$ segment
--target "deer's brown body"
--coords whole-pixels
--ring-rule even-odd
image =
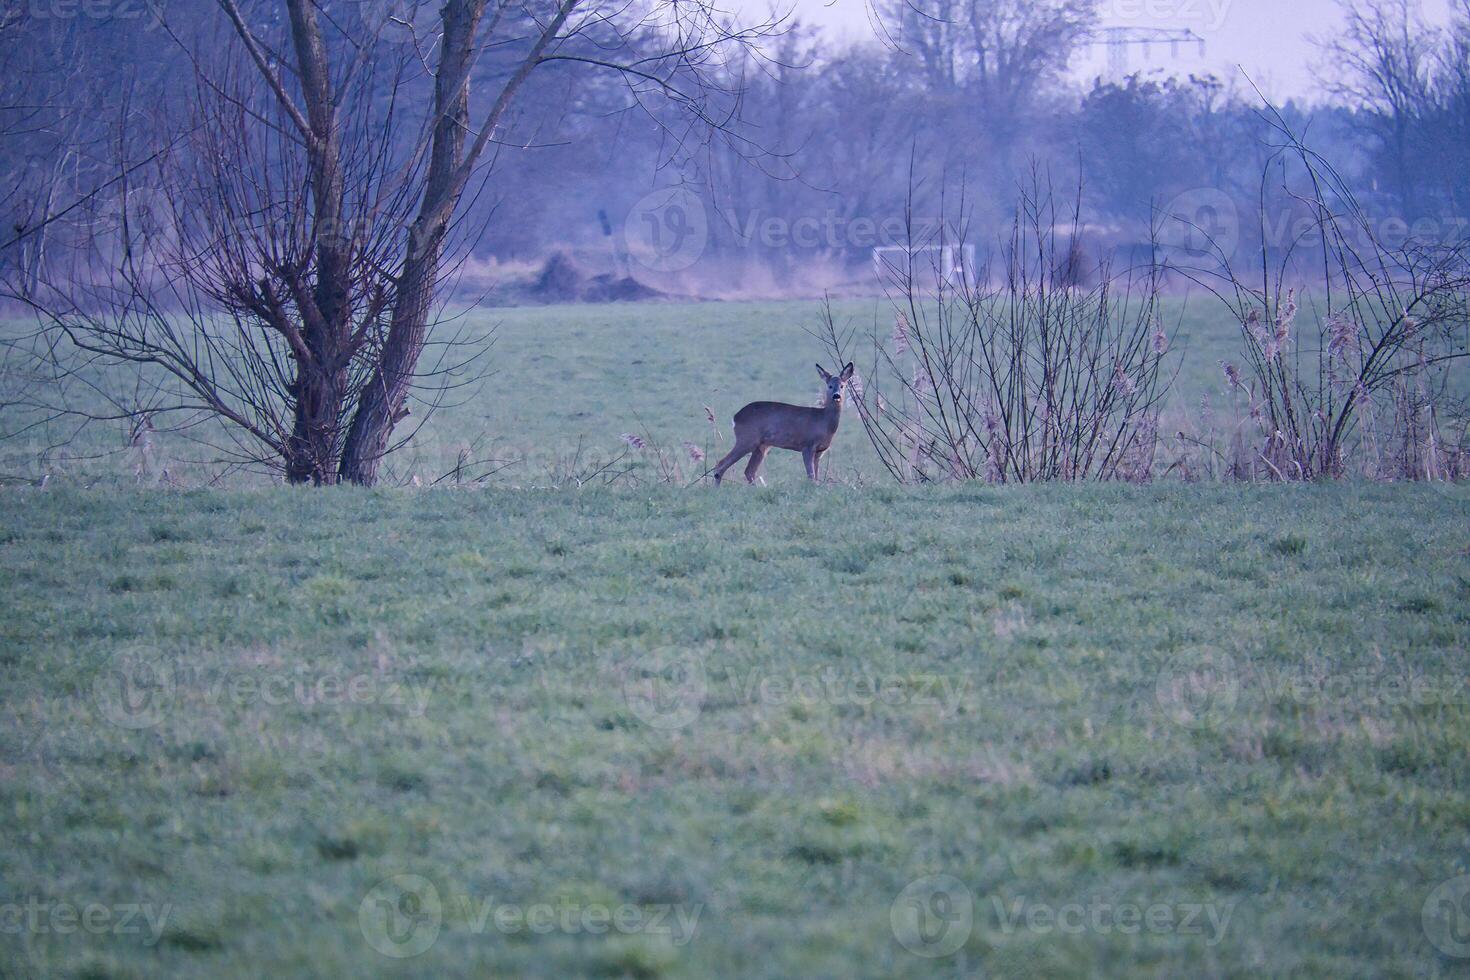
[[[808,476],[813,482],[818,479],[821,456],[830,448],[839,426],[841,410],[841,386],[852,376],[853,366],[849,363],[839,375],[831,375],[818,364],[817,369],[827,384],[827,398],[821,408],[806,407],[774,402],[755,402],[747,405],[734,415],[735,447],[713,467],[714,483],[719,484],[726,470],[744,456],[751,456],[744,473],[748,482],[755,483],[767,453],[772,447],[793,450],[802,453]]]

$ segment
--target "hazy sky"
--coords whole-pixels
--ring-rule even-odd
[[[1268,95],[1278,99],[1293,95],[1312,95],[1316,90],[1314,71],[1321,62],[1307,36],[1331,33],[1340,21],[1337,0],[1101,0],[1102,24],[1121,26],[1189,28],[1206,40],[1206,53],[1202,60],[1195,45],[1186,46],[1175,62],[1167,45],[1155,46],[1146,66],[1183,72],[1209,70],[1223,78],[1244,80],[1237,65],[1243,68]],[[794,0],[797,15],[805,22],[822,28],[835,37],[855,41],[873,38],[865,0]],[[1104,50],[1096,47],[1078,71],[1088,77],[1103,73],[1108,65]],[[1420,0],[1425,17],[1433,23],[1446,20],[1450,0]],[[1145,67],[1142,51],[1132,48],[1130,71]],[[750,8],[768,6],[761,0],[745,0]],[[787,9],[793,0],[787,0],[777,9]]]

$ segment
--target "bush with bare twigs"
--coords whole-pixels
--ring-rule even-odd
[[[1263,230],[1270,214],[1289,210],[1299,214],[1296,237],[1278,247],[1262,246],[1254,273],[1239,272],[1221,247],[1210,249],[1218,266],[1188,269],[1189,275],[1223,301],[1241,327],[1244,354],[1241,364],[1222,362],[1221,369],[1236,403],[1237,417],[1224,458],[1228,475],[1241,479],[1306,480],[1356,474],[1379,479],[1451,480],[1467,476],[1463,391],[1456,390],[1452,369],[1470,354],[1470,243],[1409,241],[1395,248],[1383,242],[1348,186],[1328,162],[1306,147],[1277,115],[1280,143],[1262,181],[1260,212]]]
[[[1114,271],[1106,258],[1094,269],[1078,268],[1087,259],[1075,246],[1081,222],[1079,201],[1063,207],[1039,175],[1022,192],[1016,215],[992,265],[979,269],[939,267],[932,256],[965,255],[963,221],[955,234],[947,225],[921,241],[911,233],[901,267],[892,269],[894,318],[891,335],[872,330],[870,357],[851,349],[852,333],[838,328],[828,310],[821,336],[839,363],[854,357],[871,366],[853,380],[853,402],[871,444],[888,473],[903,484],[975,479],[998,483],[1100,480],[1146,481],[1153,478],[1158,416],[1172,379],[1170,341],[1160,316],[1158,268]]]

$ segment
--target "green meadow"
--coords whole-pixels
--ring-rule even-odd
[[[683,444],[692,443],[712,462],[731,448],[730,418],[753,399],[813,405],[822,393],[814,362],[827,359],[817,335],[823,322],[820,302],[786,302],[621,304],[473,310],[450,318],[440,330],[462,346],[429,350],[425,367],[440,357],[451,363],[485,350],[432,413],[416,402],[406,427],[419,426],[413,439],[385,468],[390,483],[448,483],[463,453],[462,481],[514,488],[615,483],[649,483],[661,479],[653,451],[630,451],[623,434],[637,435],[680,463],[682,482],[690,482],[705,470],[691,461]],[[99,423],[78,430],[75,421],[61,420],[0,443],[0,476],[51,479],[93,486],[212,486],[223,469],[219,447],[232,445],[209,425],[155,434],[146,467],[130,446],[126,423]],[[1240,357],[1240,328],[1206,300],[1170,303],[1164,320],[1173,352],[1167,369],[1178,374],[1161,432],[1196,422],[1206,401],[1223,431],[1243,406],[1233,406],[1218,361]],[[851,338],[849,351],[863,375],[874,366],[873,334],[886,341],[893,329],[893,308],[884,300],[833,303],[834,320]],[[838,439],[824,461],[824,473],[847,484],[888,481],[853,411],[847,413]],[[777,451],[769,457],[763,474],[771,485],[797,486],[806,479],[799,455]],[[231,472],[224,485],[257,485],[263,480]],[[86,405],[89,391],[76,385],[76,401]]]
[[[1470,495],[1457,485],[894,486],[877,474],[851,419],[831,452],[841,484],[808,486],[796,454],[771,454],[767,487],[659,484],[643,460],[636,483],[563,480],[576,457],[617,456],[625,431],[718,448],[704,405],[721,419],[753,397],[806,401],[816,393],[813,304],[516,309],[484,315],[498,371],[475,396],[440,413],[395,471],[429,484],[480,434],[514,464],[483,485],[379,488],[191,487],[187,446],[165,434],[153,465],[173,468],[185,490],[140,477],[120,458],[55,463],[49,484],[0,490],[0,977],[395,976],[411,977],[1452,976],[1470,966]],[[1232,329],[1190,312],[1180,324],[1183,398],[1217,390],[1215,361],[1234,350]],[[5,470],[36,466],[35,446],[10,445]]]

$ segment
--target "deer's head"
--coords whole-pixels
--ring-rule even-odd
[[[854,369],[854,365],[850,362],[836,375],[830,374],[820,364],[816,364],[816,369],[823,379],[827,387],[827,396],[826,403],[829,407],[834,406],[840,407],[842,398],[842,387],[852,376]]]

